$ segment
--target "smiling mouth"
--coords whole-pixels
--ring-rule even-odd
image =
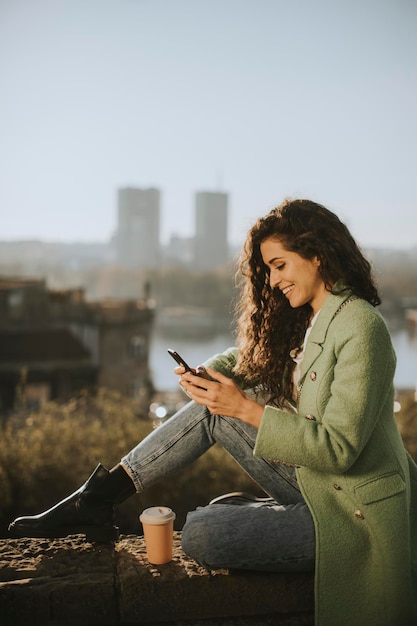
[[[294,289],[294,285],[291,285],[282,290],[283,295],[286,296]]]

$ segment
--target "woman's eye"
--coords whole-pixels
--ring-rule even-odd
[[[285,264],[282,264],[277,266],[274,268],[277,270],[282,270],[284,268]]]

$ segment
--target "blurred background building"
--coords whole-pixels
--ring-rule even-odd
[[[143,189],[129,187],[118,189],[118,220],[116,238],[118,264],[122,266],[133,269],[141,268],[152,269],[157,268],[161,261],[160,238],[160,191],[155,188]]]
[[[109,299],[98,302],[88,302],[85,298],[83,289],[49,290],[44,280],[4,278],[0,279],[0,413],[22,406],[36,408],[48,401],[58,398],[64,399],[83,389],[101,386],[116,390],[146,406],[152,392],[152,384],[148,361],[151,331],[154,315],[153,307],[148,300],[126,301]]]

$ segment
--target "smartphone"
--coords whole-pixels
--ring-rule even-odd
[[[167,349],[168,352],[177,363],[178,364],[184,367],[186,371],[190,371],[193,372],[192,368],[188,365],[186,361],[174,350],[172,349]]]
[[[178,364],[184,367],[186,371],[189,371],[198,376],[200,375],[188,365],[186,361],[174,350],[172,349],[168,349],[167,351]],[[201,386],[197,386],[197,387],[206,391],[208,389],[206,388]]]

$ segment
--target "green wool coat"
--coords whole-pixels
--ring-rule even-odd
[[[417,467],[405,450],[393,414],[394,395],[393,380],[396,359],[387,327],[377,310],[364,300],[349,298],[349,294],[339,295],[329,294],[308,339],[302,364],[297,415],[266,405],[258,432],[254,454],[296,465],[299,485],[313,517],[316,533],[315,598],[315,626],[410,626],[417,623],[415,602],[417,597]],[[215,369],[229,376],[238,356],[235,348],[207,362]]]

